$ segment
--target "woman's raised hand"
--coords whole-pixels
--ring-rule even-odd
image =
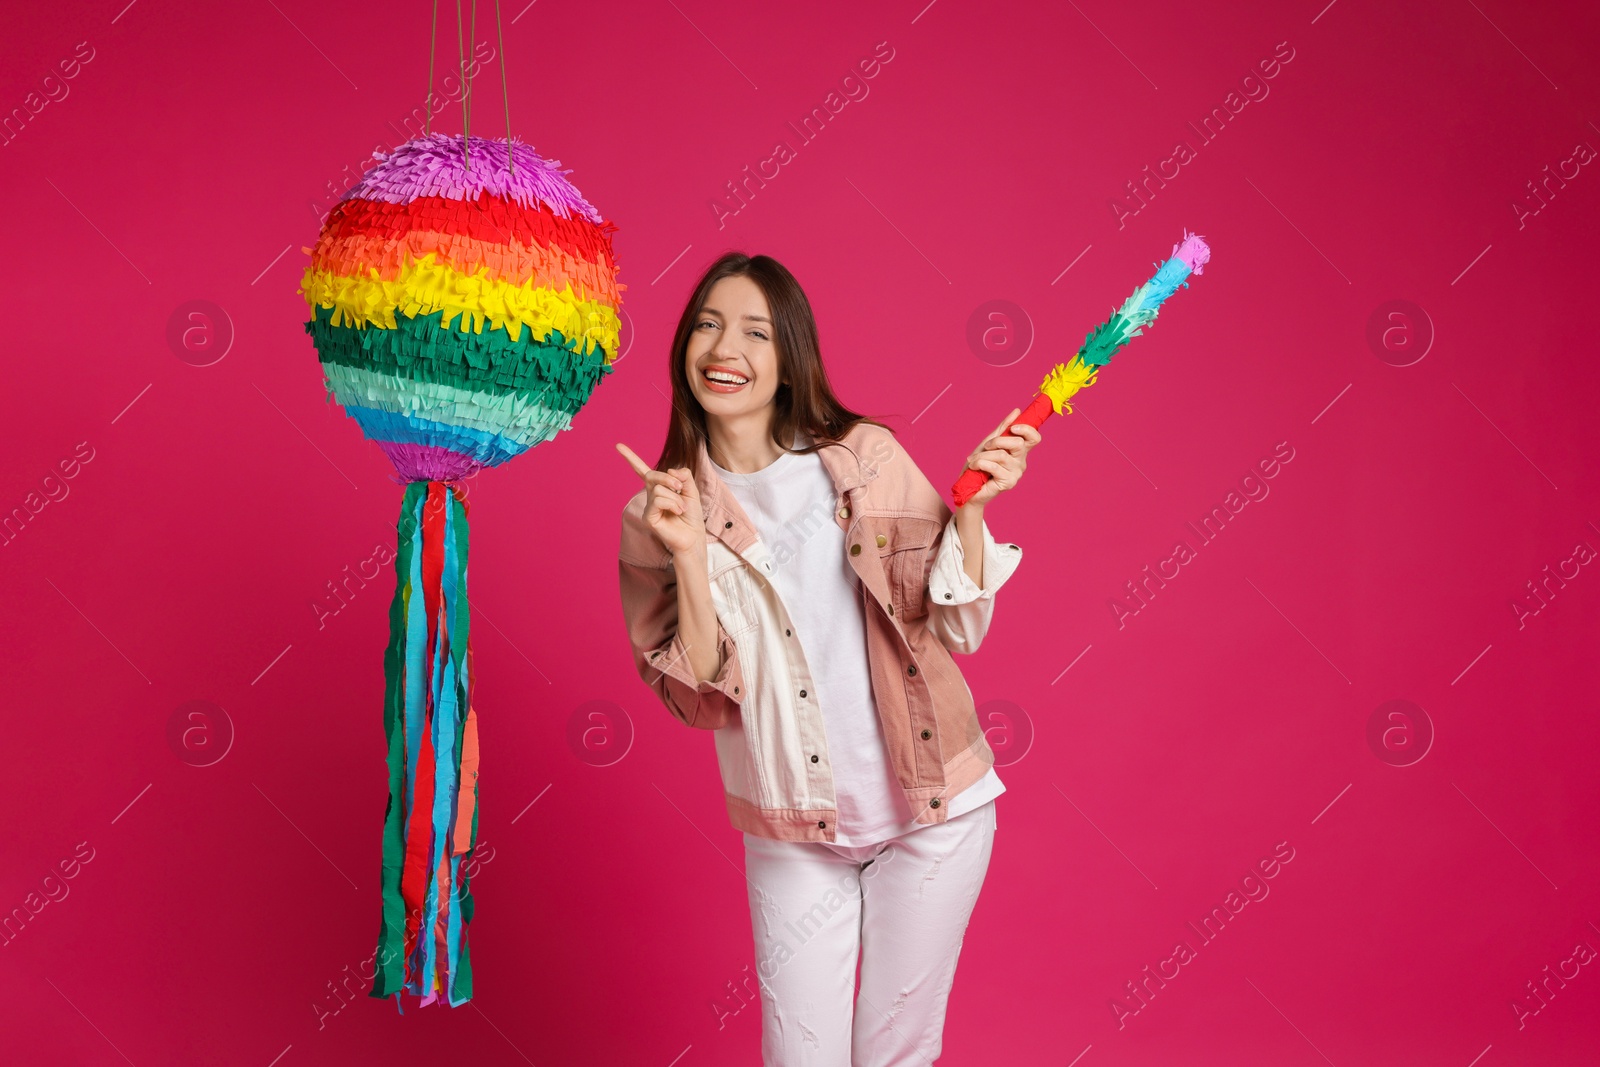
[[[616,447],[648,487],[644,519],[661,543],[675,558],[705,551],[704,521],[698,487],[689,468],[677,468],[664,472],[654,470],[625,445],[617,442]]]

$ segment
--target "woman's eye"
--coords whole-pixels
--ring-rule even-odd
[[[752,331],[753,335],[757,338],[764,341],[768,339],[764,332],[757,330],[759,331]]]
[[[696,328],[705,326],[714,325],[716,324],[710,320],[703,320],[702,322],[698,323]]]

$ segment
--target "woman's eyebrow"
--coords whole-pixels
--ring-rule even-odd
[[[747,320],[767,323],[771,326],[771,320],[764,316],[745,314],[740,317]],[[727,317],[721,312],[709,307],[704,307],[701,312],[713,314],[722,319]]]

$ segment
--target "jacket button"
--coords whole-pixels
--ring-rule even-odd
[[[953,599],[953,594],[949,592],[944,593],[944,598],[948,600]]]
[[[885,535],[879,534],[876,538],[876,543],[879,548],[884,547],[887,543],[887,539]]]
[[[730,520],[725,523],[725,529],[730,529],[734,525]]]
[[[817,763],[819,760],[819,756],[814,754],[810,758],[812,763]]]
[[[889,604],[887,607],[887,611],[890,616],[893,616],[894,612],[893,604]]]
[[[933,798],[930,802],[930,808],[937,808],[941,806],[941,800],[938,798]]]
[[[807,696],[807,691],[803,689],[799,691],[799,695],[802,699]]]
[[[915,676],[917,673],[917,667],[914,665],[912,665],[907,668],[908,675]]]
[[[924,739],[928,739],[932,737],[931,731],[927,729],[922,729],[920,736]]]
[[[791,630],[787,628],[786,628],[785,632],[786,636],[792,636]]]
[[[736,696],[740,691],[740,687],[736,686],[733,688],[733,692]]]
[[[826,821],[819,821],[819,828],[824,829],[826,828]]]
[[[853,544],[850,548],[850,555],[855,556],[859,555],[861,549],[859,544]]]
[[[839,508],[838,514],[840,518],[847,519],[850,517],[850,510],[848,506]]]

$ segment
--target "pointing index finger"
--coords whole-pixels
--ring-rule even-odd
[[[652,468],[624,444],[618,442],[615,447],[623,456],[638,475],[648,481],[647,477]]]

